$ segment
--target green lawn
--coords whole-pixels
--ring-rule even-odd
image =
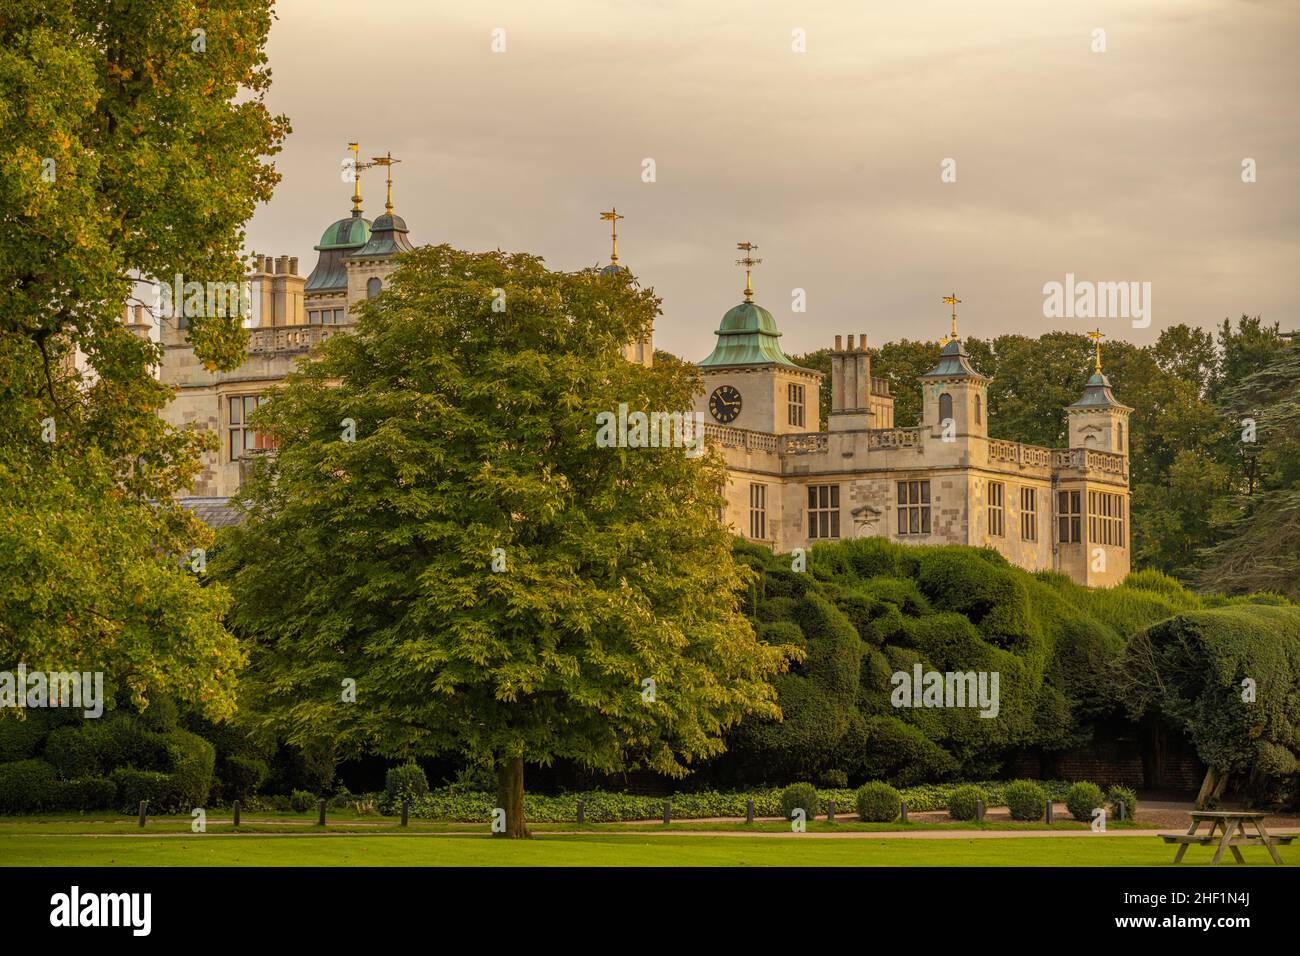
[[[841,839],[621,834],[602,832],[569,836],[543,835],[529,841],[502,841],[483,835],[436,836],[419,834],[342,836],[226,836],[215,834],[179,837],[82,836],[7,832],[0,836],[0,866],[810,866],[1158,866],[1171,864],[1174,849],[1154,838],[1104,836],[971,839]],[[1193,846],[1183,866],[1208,863],[1212,850]],[[1273,865],[1259,848],[1244,849],[1249,866]],[[1283,848],[1288,865],[1295,865],[1300,856]]]

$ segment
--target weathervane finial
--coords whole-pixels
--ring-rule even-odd
[[[736,260],[736,264],[744,266],[746,271],[746,286],[744,292],[745,302],[752,303],[753,294],[751,276],[753,266],[761,263],[763,259],[755,259],[751,253],[759,248],[756,244],[746,241],[737,244],[737,248],[745,253],[744,258]]]
[[[957,312],[956,307],[961,301],[954,292],[951,296],[943,296],[943,303],[952,305],[951,328],[951,338],[942,340],[942,344],[946,345],[949,341],[953,341],[957,340],[957,330],[956,326],[957,318]]]
[[[607,221],[611,222],[611,240],[612,244],[611,255],[611,264],[617,264],[619,258],[617,251],[617,222],[626,217],[617,213],[616,208],[612,206],[610,211],[601,211],[600,217],[603,221]]]
[[[1101,354],[1101,341],[1106,335],[1098,329],[1087,332],[1087,337],[1093,340],[1095,344],[1095,372],[1098,374],[1102,373]]]
[[[392,158],[391,150],[381,157],[372,157],[373,165],[378,165],[386,167],[387,177],[387,198],[385,206],[385,210],[388,215],[391,215],[393,211],[392,196],[392,166],[402,161]]]

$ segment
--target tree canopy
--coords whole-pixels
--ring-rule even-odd
[[[671,412],[691,409],[699,373],[677,362],[649,368],[620,359],[620,346],[640,335],[657,311],[657,299],[622,276],[551,272],[533,255],[468,254],[442,246],[409,252],[383,294],[363,305],[353,334],[334,337],[256,412],[258,428],[274,436],[280,450],[252,476],[242,496],[247,521],[226,533],[213,569],[236,596],[229,620],[251,646],[253,664],[244,691],[258,721],[298,744],[326,737],[344,752],[372,751],[398,758],[452,752],[496,768],[510,835],[522,835],[522,766],[565,758],[602,772],[641,766],[674,776],[722,750],[722,732],[748,713],[779,717],[769,676],[784,666],[785,649],[759,642],[738,604],[745,570],[732,560],[730,535],[716,520],[724,474],[719,460],[671,447],[598,447],[597,414],[619,409]],[[355,704],[340,691],[355,680]]]
[[[161,350],[123,327],[122,315],[140,280],[239,281],[244,223],[278,178],[267,158],[277,151],[288,123],[269,114],[261,101],[270,81],[263,54],[270,23],[269,0],[140,0],[106,13],[102,4],[0,2],[0,220],[0,416],[7,424],[0,436],[0,661],[36,668],[102,670],[114,691],[126,688],[140,704],[162,689],[219,717],[232,712],[239,650],[220,622],[227,600],[221,588],[204,589],[183,562],[211,542],[207,528],[169,500],[193,479],[204,437],[170,428],[158,415],[171,395],[151,374]],[[198,315],[188,329],[201,358],[217,368],[242,362],[245,334],[237,317]]]

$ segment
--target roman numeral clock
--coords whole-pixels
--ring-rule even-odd
[[[737,418],[742,408],[742,397],[740,392],[734,387],[730,385],[721,385],[712,392],[709,401],[709,411],[713,418],[722,424],[729,424]]]

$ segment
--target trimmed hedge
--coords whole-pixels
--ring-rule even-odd
[[[794,810],[801,809],[805,811],[805,819],[810,820],[816,817],[820,809],[820,802],[817,790],[811,783],[796,783],[782,791],[781,800],[782,816],[788,820],[792,819]]]
[[[1067,808],[1074,819],[1083,822],[1091,822],[1093,810],[1105,806],[1105,801],[1101,788],[1093,783],[1084,781],[1073,784],[1066,795],[1066,804]]]
[[[531,822],[574,822],[577,800],[584,799],[584,817],[589,822],[613,822],[661,819],[663,797],[645,797],[605,791],[583,791],[554,796],[525,793],[525,813]],[[677,793],[671,796],[673,819],[680,820],[725,817],[744,818],[748,799],[754,799],[756,817],[782,818],[781,790],[768,788],[745,791]],[[444,787],[411,804],[412,817],[449,822],[486,822],[496,804],[496,794],[488,791],[456,791]],[[910,813],[946,810],[949,796],[959,784],[931,784],[899,789],[901,798],[907,801]],[[856,790],[819,790],[819,799],[834,800],[838,807],[856,807]],[[988,806],[1005,804],[1006,782],[986,781],[978,784],[989,796]],[[1070,785],[1063,781],[1040,781],[1040,785],[1056,800],[1063,800]],[[385,814],[396,814],[397,808],[380,808]]]
[[[212,744],[195,734],[183,730],[175,729],[161,735],[168,755],[168,762],[171,772],[171,785],[174,798],[181,803],[180,809],[187,811],[195,807],[203,806],[207,801],[214,773],[215,750]]]
[[[222,766],[220,779],[223,799],[228,801],[245,800],[256,794],[269,776],[269,767],[265,761],[255,758],[241,756],[236,754],[226,758]]]
[[[1032,781],[1018,780],[1007,786],[1005,800],[1012,819],[1022,821],[1037,821],[1044,818],[1046,809],[1047,793],[1042,787]]]
[[[863,785],[857,792],[857,807],[859,818],[865,822],[892,822],[900,815],[902,798],[898,790],[883,782],[875,781]]]
[[[56,809],[56,797],[55,793],[56,773],[50,763],[37,759],[29,759],[0,764],[0,813],[21,814]]]
[[[141,771],[128,768],[118,768],[112,773],[111,781],[116,787],[116,810],[130,815],[138,812],[140,801],[146,801],[149,813],[172,813],[183,809],[182,800],[177,792],[171,774],[154,771]]]
[[[385,787],[381,801],[384,806],[400,806],[402,799],[408,799],[414,802],[428,795],[429,788],[426,776],[422,768],[413,762],[389,768],[386,774]]]
[[[104,777],[90,777],[81,779],[56,781],[53,792],[55,804],[59,810],[72,811],[88,811],[105,809],[113,807],[118,789],[112,779]]]
[[[977,812],[976,801],[982,801],[986,809],[990,805],[988,795],[982,788],[972,785],[957,787],[948,797],[948,813],[951,818],[957,820],[974,820]]]

